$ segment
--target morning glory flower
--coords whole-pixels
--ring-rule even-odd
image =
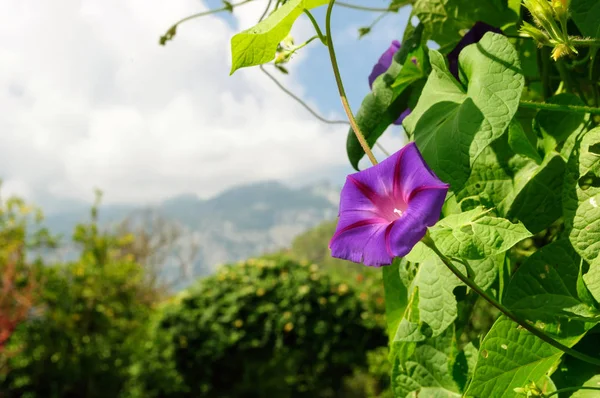
[[[392,63],[393,57],[400,47],[401,43],[397,40],[393,40],[390,46],[381,56],[378,61],[374,66],[371,73],[368,78],[370,88],[372,89],[372,86],[377,77],[386,72]]]
[[[429,168],[422,157],[414,141],[375,166],[366,169],[348,176],[341,193],[338,225],[329,245],[333,257],[377,267],[391,264],[394,258],[407,255],[411,250],[424,236],[429,226],[433,226],[439,219],[441,211],[449,186],[441,181]]]
[[[447,56],[449,63],[449,69],[456,79],[459,80],[458,69],[458,58],[461,51],[467,46],[479,42],[487,32],[492,32],[502,34],[503,32],[499,29],[483,22],[476,22],[470,30],[464,35],[460,41]]]
[[[393,40],[390,46],[381,56],[378,61],[374,66],[371,73],[368,78],[370,88],[372,89],[372,86],[377,77],[386,72],[392,63],[395,53],[400,49],[401,43],[397,40]],[[410,114],[410,109],[405,109],[394,123],[396,125],[401,125],[404,118]]]

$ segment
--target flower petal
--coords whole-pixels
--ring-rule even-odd
[[[448,190],[448,186],[428,186],[426,187],[418,188],[412,192],[409,202],[407,213],[418,219],[427,227],[435,225],[439,219],[446,196]]]
[[[487,32],[493,32],[503,34],[503,32],[499,29],[483,22],[476,22],[470,30],[466,33],[455,47],[447,56],[449,63],[449,69],[456,79],[459,79],[458,59],[460,52],[467,46],[479,42]]]
[[[404,119],[411,113],[411,109],[409,108],[408,108],[402,112],[398,118],[394,123],[396,125],[401,125]]]
[[[394,256],[402,257],[406,256],[419,241],[425,236],[427,229],[423,221],[413,214],[408,212],[397,220],[392,223],[389,231],[386,237],[386,245],[387,251],[391,252]]]
[[[415,143],[411,142],[399,151],[394,171],[394,182],[393,184],[395,197],[400,197],[408,204],[414,190],[426,187],[438,187],[448,189],[449,185],[441,181],[428,166],[424,160]]]
[[[332,238],[329,246],[333,257],[347,260],[369,266],[379,266],[391,264],[394,256],[386,250],[386,232],[392,224],[385,222],[377,222],[379,219],[374,219],[359,221],[344,228],[340,228],[340,225],[344,224],[342,217],[348,217],[348,213],[344,213],[341,217],[336,232]]]
[[[370,187],[360,182],[354,177],[356,174],[348,176],[340,194],[340,201],[339,214],[349,211],[363,211],[372,212],[371,217],[375,214],[377,214],[377,210],[376,203],[378,203],[378,196]]]
[[[383,53],[379,59],[378,63],[374,65],[371,73],[368,78],[370,88],[372,89],[373,82],[375,81],[377,77],[386,72],[390,66],[392,62],[394,54],[400,49],[401,43],[397,40],[393,40],[389,48]]]

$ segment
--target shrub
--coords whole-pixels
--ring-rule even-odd
[[[42,267],[44,285],[39,294],[38,305],[34,307],[29,319],[18,326],[8,343],[6,365],[9,371],[0,378],[0,390],[5,390],[8,397],[87,397],[116,397],[122,390],[128,379],[131,359],[138,331],[142,331],[150,308],[143,278],[142,267],[119,254],[123,242],[113,235],[100,233],[94,219],[91,224],[79,225],[76,229],[74,239],[83,249],[79,260],[68,264]]]
[[[176,302],[166,305],[151,331],[140,357],[145,361],[133,367],[136,380],[136,393],[144,396],[263,397],[315,397],[340,396],[344,377],[350,374],[356,366],[365,366],[367,350],[387,344],[384,332],[377,324],[353,289],[345,283],[337,283],[321,272],[318,265],[305,262],[298,263],[284,256],[278,255],[226,266],[215,275],[202,280],[180,296]]]

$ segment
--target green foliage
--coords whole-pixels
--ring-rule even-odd
[[[376,79],[373,84],[372,92],[366,95],[356,115],[356,120],[369,146],[373,146],[377,140],[392,123],[397,120],[401,113],[413,104],[414,100],[420,92],[430,69],[427,54],[423,47],[418,46],[422,37],[423,25],[419,25],[396,53],[388,70]],[[358,163],[365,153],[359,142],[352,127],[349,132],[346,145],[348,157],[352,166],[358,170]]]
[[[587,261],[593,263],[600,253],[600,208],[598,204],[600,197],[600,127],[586,133],[570,156],[567,168],[563,198],[565,225],[570,232],[569,236],[575,250]]]
[[[600,312],[592,305],[584,303],[577,288],[577,283],[581,259],[575,252],[569,242],[565,240],[558,240],[542,248],[527,259],[515,273],[509,285],[503,302],[516,313],[542,326],[547,333],[551,333],[557,338],[570,340],[577,339],[600,320]]]
[[[452,191],[459,192],[469,177],[471,167],[485,148],[504,133],[516,111],[524,84],[517,52],[506,37],[492,33],[487,33],[479,43],[467,46],[460,54],[459,59],[460,82],[455,79],[449,71],[444,58],[439,52],[430,49],[430,59],[432,70],[415,109],[404,121],[404,126],[409,134],[413,136],[427,163],[441,179],[451,184]]]
[[[520,241],[531,236],[530,232],[521,224],[513,224],[505,219],[489,216],[489,211],[485,211],[479,207],[478,208],[458,214],[449,215],[439,222],[431,231],[431,236],[443,252],[448,255],[469,260],[477,260],[489,258],[507,251]]]
[[[559,350],[543,342],[508,319],[501,317],[496,322],[483,341],[478,356],[477,362],[472,381],[465,396],[512,397],[516,396],[514,389],[525,385],[532,381],[539,385],[543,383],[546,373],[551,367],[556,365],[562,354]]]
[[[461,360],[464,361],[464,357],[458,357],[457,346],[453,328],[450,328],[441,336],[423,341],[417,345],[410,360],[400,363],[399,358],[395,359],[392,375],[394,393],[396,397],[405,397],[413,391],[420,391],[420,396],[435,397],[460,397],[459,387],[453,374],[461,365]]]
[[[476,21],[482,21],[492,25],[500,27],[515,21],[518,16],[506,1],[485,1],[473,2],[469,0],[415,0],[412,13],[426,26],[426,38],[437,42],[441,47],[441,51],[448,52],[461,38],[460,32],[465,29],[470,29]]]
[[[600,27],[597,22],[600,18],[600,3],[594,0],[571,0],[570,5],[572,18],[579,28],[583,35],[600,38]]]
[[[295,20],[302,14],[304,10],[309,10],[327,3],[327,0],[289,0],[266,18],[255,26],[249,29],[235,35],[231,40],[232,61],[231,74],[241,67],[246,67],[266,63],[274,59],[277,48],[279,44],[289,33]]]
[[[517,154],[530,158],[536,162],[536,164],[540,164],[542,160],[535,146],[536,142],[535,137],[528,136],[521,124],[518,120],[514,119],[509,125],[508,136],[508,142],[511,149]]]
[[[165,372],[156,367],[145,373],[143,363],[138,366],[139,380],[144,386],[144,396],[170,396],[175,373],[181,381],[177,396],[238,397],[289,396],[338,396],[345,376],[349,375],[354,367],[366,363],[365,351],[383,345],[385,341],[383,331],[369,315],[357,294],[347,283],[335,283],[315,264],[293,261],[277,255],[223,267],[216,275],[207,278],[181,295],[175,303],[166,306],[156,324],[153,334],[162,338],[149,340],[144,346],[144,358],[155,358],[165,365]]]
[[[9,341],[6,365],[10,371],[1,379],[1,387],[9,391],[9,396],[38,397],[96,397],[117,396],[125,386],[138,333],[142,327],[149,311],[148,294],[142,282],[142,270],[139,265],[118,255],[123,242],[115,236],[100,232],[94,219],[90,224],[78,225],[73,240],[81,246],[82,251],[80,259],[69,264],[40,267],[44,283],[38,299],[34,318],[20,325]]]

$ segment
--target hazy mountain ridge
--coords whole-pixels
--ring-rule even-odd
[[[320,183],[294,189],[274,180],[231,188],[205,201],[192,194],[185,194],[168,199],[149,209],[169,220],[176,221],[185,231],[184,237],[198,245],[198,255],[191,271],[191,277],[207,274],[213,270],[216,265],[236,261],[289,246],[294,237],[326,220],[332,220],[337,214],[337,202],[339,198],[339,189],[328,183]],[[50,214],[45,221],[52,232],[70,235],[75,224],[89,219],[89,209],[85,210],[78,206],[72,211]],[[107,225],[148,212],[149,206],[121,205],[102,205],[99,210],[100,224]]]

